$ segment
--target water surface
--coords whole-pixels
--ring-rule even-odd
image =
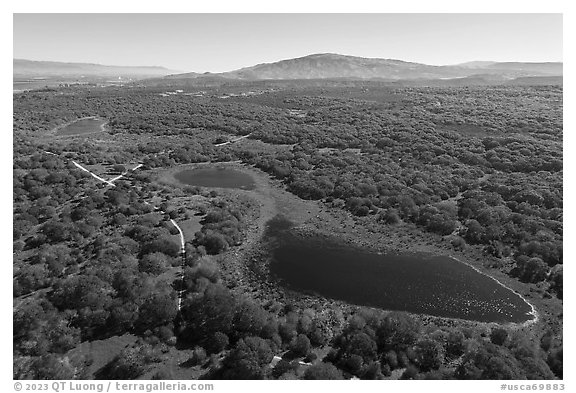
[[[532,319],[531,308],[519,295],[506,288],[493,279],[460,262],[448,257],[416,253],[396,254],[381,254],[324,242],[316,242],[312,239],[303,240],[292,239],[280,243],[273,251],[270,271],[284,285],[295,290],[315,293],[325,297],[341,300],[354,304],[392,310],[486,322],[512,322],[521,323]]]
[[[105,120],[99,119],[91,118],[89,119],[84,119],[76,121],[58,130],[57,135],[63,135],[67,136],[87,134],[103,131],[102,127],[105,123]]]
[[[188,185],[206,187],[229,188],[235,188],[247,190],[251,190],[255,188],[254,179],[249,175],[240,171],[228,168],[201,168],[197,169],[185,169],[174,174],[174,177],[181,183]]]

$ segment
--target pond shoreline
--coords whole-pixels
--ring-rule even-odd
[[[295,228],[272,240],[270,260],[277,265],[264,269],[272,272],[293,290],[301,287],[306,292],[312,288],[323,293],[322,297],[337,298],[342,301],[384,309],[402,307],[407,307],[406,312],[427,315],[434,317],[459,319],[483,323],[495,323],[503,325],[529,325],[535,323],[538,317],[534,306],[521,295],[498,280],[473,266],[447,254],[422,251],[401,252],[362,246],[328,234],[322,234],[308,228]],[[394,288],[397,282],[386,273],[397,274],[403,277],[407,286],[415,285],[416,292],[409,291],[403,295],[398,295],[404,292],[403,285],[393,291],[392,297],[379,295],[383,290],[385,294],[388,290],[377,289],[380,281]],[[455,296],[454,300],[442,307],[439,302],[428,311],[414,311],[425,307],[422,302],[427,302],[418,293],[449,299]],[[324,271],[328,280],[342,281],[342,290],[325,283],[317,285],[305,277],[318,275],[320,271]],[[490,300],[491,295],[483,290],[493,284],[476,285],[479,279],[474,277],[478,273],[495,282],[494,295],[498,291],[497,297]],[[363,282],[364,292],[346,289],[346,283],[357,281]],[[450,288],[470,288],[466,298],[462,298]],[[317,262],[318,268],[299,262],[307,257]],[[466,314],[470,313],[470,317],[455,317],[448,314],[459,313],[457,306]],[[293,274],[290,269],[297,267],[305,272],[302,277]],[[449,283],[453,274],[461,275],[460,279],[452,284]],[[286,252],[292,256],[289,269],[286,264]],[[366,272],[370,271],[382,278],[372,279]],[[423,280],[422,269],[429,270],[429,276]],[[416,297],[411,300],[399,300],[414,293]],[[489,320],[493,318],[503,318],[506,314],[509,321]],[[446,286],[445,290],[436,291],[437,285]],[[520,315],[532,316],[528,321]],[[527,308],[531,310],[522,315],[522,310]],[[460,280],[472,280],[469,285]],[[280,252],[276,258],[273,252]],[[357,261],[356,265],[348,261]],[[342,274],[347,278],[343,282]],[[467,301],[469,307],[463,307]],[[366,291],[373,294],[368,296]]]
[[[187,186],[211,188],[222,188],[248,190],[253,190],[256,186],[254,178],[244,172],[222,166],[217,166],[214,168],[206,168],[184,169],[176,172],[172,175],[178,182]]]
[[[106,127],[109,122],[97,116],[87,116],[85,117],[79,118],[68,122],[64,124],[57,126],[50,130],[49,130],[48,134],[53,136],[62,138],[82,136],[95,134],[105,132],[107,131]],[[97,120],[104,121],[99,126],[100,129],[96,131],[87,132],[72,134],[59,134],[59,130],[60,131],[72,125],[81,121],[85,121],[88,120],[92,120],[99,121]]]
[[[383,226],[384,232],[375,233],[373,229],[368,229],[363,222],[367,218],[358,218],[345,211],[330,207],[320,201],[303,200],[287,191],[281,182],[257,168],[239,161],[193,163],[167,168],[157,172],[159,181],[183,187],[171,174],[184,169],[203,168],[210,166],[223,166],[233,168],[253,176],[257,185],[256,189],[251,191],[220,188],[214,188],[221,192],[233,194],[239,192],[254,198],[261,206],[260,216],[251,223],[244,244],[228,251],[222,256],[231,259],[227,274],[239,291],[250,293],[254,292],[255,298],[263,299],[269,298],[287,301],[301,301],[310,306],[336,304],[348,312],[360,306],[339,300],[292,291],[279,287],[278,282],[264,281],[261,274],[256,275],[251,271],[253,266],[267,264],[266,247],[262,242],[263,227],[268,220],[280,212],[295,222],[296,230],[304,234],[326,235],[361,248],[375,250],[379,252],[403,252],[410,250],[436,256],[446,256],[471,267],[477,272],[494,280],[503,287],[518,295],[530,307],[533,318],[523,323],[507,323],[510,328],[519,329],[539,326],[541,316],[536,305],[524,295],[530,287],[511,278],[499,270],[486,271],[477,264],[484,259],[473,246],[464,252],[455,251],[442,242],[440,238],[421,231],[406,224],[395,226]],[[482,325],[489,326],[496,322],[483,322],[464,319],[433,316],[415,313],[421,320],[436,324]],[[554,304],[554,300],[536,298],[539,304]],[[259,266],[258,271],[267,270],[266,266]],[[386,242],[380,241],[385,237]]]
[[[320,234],[346,243],[361,249],[368,249],[382,253],[402,253],[407,251],[428,254],[434,256],[443,256],[451,258],[472,268],[481,274],[490,278],[517,295],[530,306],[532,318],[524,323],[509,323],[508,327],[516,329],[531,328],[539,326],[542,319],[547,320],[561,309],[561,302],[554,298],[538,297],[529,300],[526,294],[533,292],[532,287],[515,279],[507,274],[497,269],[488,269],[480,262],[490,258],[481,254],[479,249],[471,246],[464,251],[456,251],[450,246],[443,242],[441,237],[422,232],[415,228],[407,227],[406,225],[386,226],[387,233],[380,232],[376,233],[371,229],[361,227],[356,223],[361,222],[366,218],[359,218],[343,211],[332,212],[331,222],[316,222],[297,228],[304,236],[316,235]],[[538,311],[541,307],[555,307],[544,315]]]
[[[512,292],[521,298],[524,302],[530,306],[531,310],[529,313],[533,318],[524,322],[518,325],[525,327],[529,326],[538,322],[540,318],[539,314],[534,305],[526,299],[523,295],[506,285],[496,278],[483,272],[476,267],[472,265],[453,256],[447,255],[447,257],[464,264],[475,270],[477,272],[493,280],[503,287]]]

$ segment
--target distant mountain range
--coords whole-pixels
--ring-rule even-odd
[[[83,63],[70,63],[14,59],[13,79],[40,79],[44,78],[93,79],[101,78],[144,79],[153,78],[167,81],[232,81],[338,79],[355,80],[376,80],[393,83],[438,85],[451,84],[463,85],[470,84],[513,84],[517,82],[521,84],[539,84],[562,83],[563,62],[547,62],[541,63],[476,61],[456,65],[436,66],[391,59],[367,58],[326,53],[262,64],[222,73],[182,73],[162,67],[153,66],[149,67],[143,66],[125,67]]]
[[[326,53],[328,54],[315,54],[303,57],[262,64],[222,73],[189,73],[170,75],[165,78],[175,79],[217,77],[236,80],[283,80],[306,79],[336,79],[340,78],[351,79],[401,81],[402,80],[440,80],[460,78],[479,78],[493,82],[503,82],[517,78],[536,77],[559,77],[563,75],[563,62],[539,63],[509,62],[497,62],[481,61],[465,63],[457,65],[436,66],[391,59],[366,58]]]
[[[96,64],[82,63],[73,63],[46,61],[35,61],[20,59],[13,59],[13,79],[22,79],[61,78],[68,79],[72,78],[77,79],[83,78],[87,79],[100,78],[112,78],[141,79],[153,77],[158,77],[179,72],[162,67],[154,66],[112,66]]]

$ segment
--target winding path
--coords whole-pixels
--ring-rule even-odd
[[[178,231],[180,236],[181,248],[180,252],[182,260],[181,279],[182,284],[184,281],[184,269],[186,258],[185,244],[185,240],[183,232],[176,222],[172,219],[170,219],[170,222],[176,227]],[[185,291],[184,289],[180,289],[179,291],[178,289],[178,311],[182,310],[181,309],[182,298]]]
[[[114,182],[127,175],[129,171],[128,170],[124,172],[116,177],[109,180],[109,182],[113,183]],[[140,164],[138,165],[130,170],[130,171],[134,171],[139,168],[143,166],[143,164]]]
[[[113,187],[115,187],[114,183],[111,181],[106,180],[88,170],[81,165],[74,161],[72,161],[73,164],[80,169],[88,173],[95,178]]]
[[[112,187],[115,187],[114,182],[126,176],[129,172],[133,172],[144,165],[141,163],[129,170],[127,170],[121,174],[109,180],[107,180],[93,173],[75,161],[71,160],[73,164],[80,169],[88,173],[93,177],[102,182]],[[186,259],[185,240],[184,234],[182,230],[175,220],[170,218],[170,222],[175,226],[179,233],[180,239],[180,256],[182,260],[180,277],[183,284],[184,276],[184,268]],[[181,311],[182,300],[185,290],[181,289],[177,291],[178,293],[178,311]],[[144,200],[144,203],[151,206],[162,213],[167,214],[166,212]],[[44,150],[44,153],[56,156],[60,156],[58,154]]]
[[[252,133],[245,135],[229,141],[213,145],[216,146],[223,146],[229,144],[234,143],[242,139],[248,138]]]

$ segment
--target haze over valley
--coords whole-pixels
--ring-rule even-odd
[[[157,66],[109,66],[94,64],[32,61],[19,59],[14,59],[13,77],[15,81],[35,81],[41,84],[43,80],[65,82],[122,82],[160,77],[171,79],[212,78],[249,81],[264,80],[348,79],[353,80],[373,80],[414,84],[473,84],[526,83],[530,81],[535,84],[562,83],[563,65],[559,62],[538,63],[475,61],[456,65],[434,66],[391,59],[364,58],[335,54],[314,54],[303,57],[258,65],[221,73],[178,72]]]

